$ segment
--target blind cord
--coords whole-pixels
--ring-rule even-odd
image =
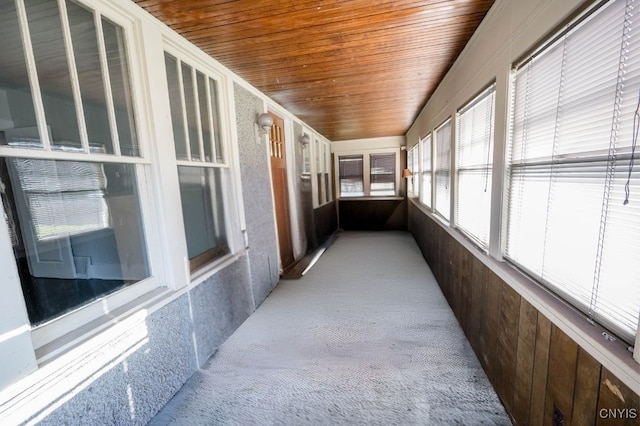
[[[631,176],[633,171],[635,158],[635,154],[637,143],[638,136],[640,125],[640,90],[638,96],[638,101],[636,109],[634,113],[633,127],[632,138],[632,144],[631,157],[629,163],[629,167],[628,176],[627,180],[625,184],[625,199],[622,205],[626,205],[629,203],[630,191],[630,186]]]

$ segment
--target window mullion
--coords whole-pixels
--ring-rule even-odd
[[[33,50],[24,0],[16,0],[16,9],[19,20],[19,25],[22,37],[22,43],[24,47],[25,58],[35,111],[38,130],[43,148],[48,151],[51,149],[51,142],[46,122],[45,110],[39,83],[35,58]]]
[[[201,161],[205,161],[204,147],[202,129],[201,112],[200,108],[201,108],[199,100],[198,91],[199,90],[198,85],[196,69],[192,66],[191,70],[193,85],[193,92],[196,116],[196,124],[198,139],[198,146],[199,150],[198,154]]]
[[[182,69],[182,61],[178,59],[176,60],[177,66],[178,80],[180,96],[180,102],[182,111],[183,121],[183,130],[185,138],[185,145],[186,149],[187,161],[192,161],[192,157],[189,131],[188,126],[188,120],[186,106],[186,99],[184,91],[184,85]]]
[[[209,123],[210,135],[209,142],[211,145],[211,152],[212,157],[211,161],[216,162],[218,158],[218,154],[216,144],[217,130],[214,126],[214,122],[213,117],[214,111],[211,90],[211,81],[209,77],[205,75],[205,85],[207,105],[207,118]],[[217,112],[217,105],[216,110]]]
[[[114,155],[119,156],[121,155],[120,143],[117,127],[117,122],[115,112],[115,108],[111,86],[108,62],[103,29],[102,26],[102,18],[99,12],[94,11],[94,25],[96,29],[96,34],[98,42],[98,46],[100,62],[105,94],[105,99],[107,107],[107,114],[113,147]]]

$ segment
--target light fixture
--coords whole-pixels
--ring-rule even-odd
[[[305,133],[306,134],[303,134],[300,140],[300,142],[302,145],[306,145],[310,144],[311,140],[310,136],[309,135]]]
[[[262,136],[268,134],[273,124],[273,118],[270,114],[266,113],[261,113],[258,117],[257,123],[254,123],[254,127],[256,139],[258,143]]]
[[[408,178],[412,176],[412,172],[409,169],[405,168],[402,172],[402,177],[404,178]]]

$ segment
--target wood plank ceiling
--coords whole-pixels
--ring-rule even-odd
[[[331,140],[342,140],[404,135],[434,90],[472,35],[494,0],[378,0],[315,0],[133,0],[149,12]]]

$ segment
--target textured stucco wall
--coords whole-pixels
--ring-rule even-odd
[[[253,311],[253,302],[249,288],[248,259],[244,256],[188,292],[143,319],[92,357],[98,360],[99,370],[93,369],[84,382],[60,395],[58,401],[53,401],[44,410],[49,409],[60,401],[65,401],[41,422],[46,425],[75,424],[145,424],[165,405],[187,380],[215,351],[218,347]],[[83,359],[74,367],[81,372],[91,360]],[[43,413],[32,413],[35,418]]]
[[[257,121],[258,115],[264,111],[264,102],[240,86],[234,83],[234,88],[240,167],[249,249],[249,264],[253,294],[256,307],[262,302],[276,285],[279,279],[278,252],[275,219],[271,188],[271,178],[269,168],[267,146],[264,138],[256,140],[254,125]]]

